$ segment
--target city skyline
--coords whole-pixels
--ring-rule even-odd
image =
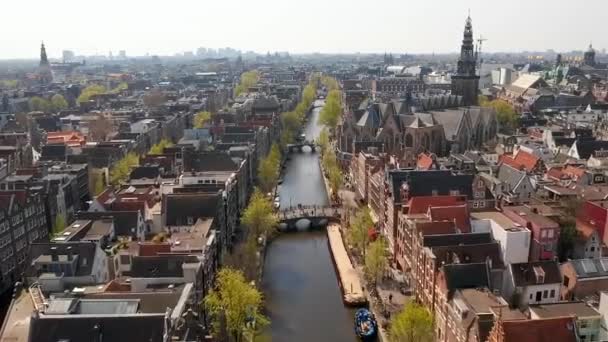
[[[608,46],[608,38],[595,28],[608,8],[608,2],[596,0],[568,4],[569,11],[565,11],[558,1],[543,0],[531,2],[516,0],[507,8],[497,8],[496,4],[475,0],[444,2],[439,0],[411,3],[405,3],[394,0],[379,0],[373,7],[383,9],[370,13],[364,10],[364,3],[357,1],[347,3],[343,0],[326,3],[315,0],[296,6],[275,0],[252,3],[243,2],[199,4],[189,0],[177,0],[170,5],[177,10],[167,12],[167,8],[108,0],[105,6],[96,8],[94,15],[76,11],[78,1],[64,0],[50,4],[27,0],[6,5],[8,12],[21,13],[37,8],[30,16],[33,23],[24,27],[17,16],[10,16],[0,24],[2,32],[10,32],[17,28],[19,33],[0,37],[3,48],[0,59],[36,59],[41,40],[46,43],[50,58],[60,58],[62,50],[72,50],[81,55],[107,55],[109,51],[126,50],[129,56],[166,55],[194,51],[199,47],[231,47],[244,51],[266,52],[287,51],[293,54],[310,53],[381,53],[385,51],[404,53],[453,53],[458,51],[458,32],[462,29],[469,9],[473,20],[474,38],[481,36],[488,39],[484,44],[484,52],[510,52],[554,50],[560,52],[586,49],[591,41],[598,52]],[[585,21],[572,23],[570,13],[586,12]],[[102,25],[92,21],[90,17],[107,18],[109,22]]]

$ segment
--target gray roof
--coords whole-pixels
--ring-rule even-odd
[[[497,178],[502,182],[510,185],[512,189],[516,187],[526,175],[526,172],[518,170],[506,164],[502,164],[499,168]]]
[[[446,140],[450,141],[454,140],[458,133],[458,129],[463,118],[466,112],[464,109],[448,109],[450,110],[436,111],[431,112],[431,113],[436,121],[443,126],[445,134]]]
[[[568,261],[572,266],[576,272],[579,279],[587,278],[591,278],[604,277],[608,276],[608,258],[600,258],[598,259],[577,259]]]

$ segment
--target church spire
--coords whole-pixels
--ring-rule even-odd
[[[40,66],[48,66],[49,64],[45,47],[44,42],[41,43],[40,60]]]
[[[476,74],[476,55],[474,50],[472,20],[469,15],[466,20],[463,34],[463,38],[461,48],[460,58],[458,64],[457,73],[461,75],[465,75],[472,76]]]
[[[476,72],[477,64],[477,54],[475,51],[473,35],[472,19],[471,19],[470,15],[466,18],[460,54],[457,64],[456,72],[452,76],[452,87],[451,94],[463,97],[462,101],[465,106],[477,105],[477,98],[479,77]]]

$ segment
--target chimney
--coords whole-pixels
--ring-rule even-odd
[[[73,257],[72,251],[72,247],[70,246],[69,245],[66,249],[66,252],[68,261],[72,261]]]
[[[58,261],[57,247],[51,247],[50,250],[51,256],[51,260],[54,262]]]

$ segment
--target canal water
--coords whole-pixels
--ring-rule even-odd
[[[266,253],[263,284],[267,313],[272,321],[271,326],[272,341],[278,342],[345,341],[349,342],[356,341],[353,329],[354,311],[343,305],[341,291],[338,284],[328,245],[326,231],[283,233],[269,245]],[[283,208],[299,205],[328,205],[328,199],[318,162],[318,154],[308,152],[292,154],[284,171],[283,182],[279,190],[280,201]],[[307,140],[316,139],[323,128],[316,124],[321,107],[315,108],[305,129]]]

